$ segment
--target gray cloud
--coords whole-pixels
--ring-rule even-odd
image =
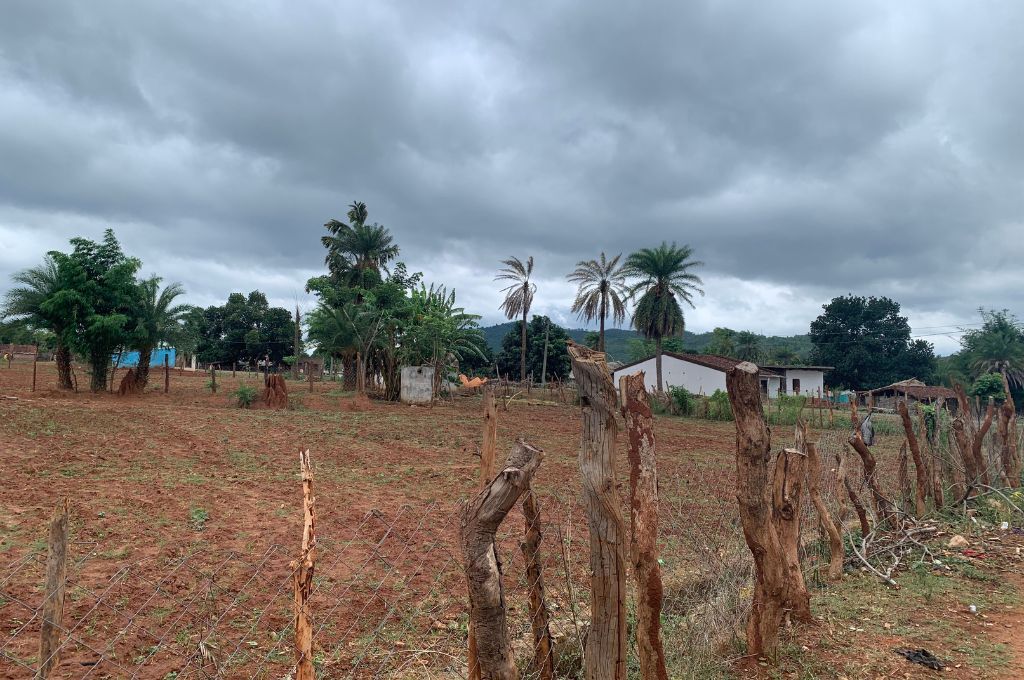
[[[541,288],[537,309],[566,321],[571,291],[561,278],[577,259],[674,240],[692,244],[706,264],[707,295],[688,316],[697,331],[720,324],[781,333],[802,332],[829,296],[850,291],[891,295],[903,302],[918,330],[948,351],[955,340],[929,331],[972,321],[977,306],[1013,307],[1021,283],[1024,138],[1018,132],[1024,101],[1015,72],[1024,57],[1024,7],[1008,1],[969,8],[955,2],[663,2],[632,11],[617,3],[234,3],[8,3],[0,32],[0,233],[8,247],[0,257],[1,280],[75,234],[96,235],[109,224],[147,269],[184,282],[195,301],[206,304],[259,286],[280,303],[301,299],[304,280],[320,266],[322,224],[358,198],[395,233],[409,266],[456,287],[469,308],[497,321],[498,292],[490,280],[499,259],[513,253],[537,258]]]

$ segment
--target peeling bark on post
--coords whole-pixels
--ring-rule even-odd
[[[481,452],[480,475],[480,484],[481,488],[491,481],[495,474],[497,438],[497,409],[493,389],[485,386],[483,394],[484,425]]]
[[[879,521],[884,523],[896,519],[895,509],[891,501],[886,498],[879,488],[875,477],[876,461],[873,454],[864,442],[859,429],[849,439],[850,444],[861,458],[864,470],[864,476],[871,493],[877,517]]]
[[[830,563],[828,573],[828,579],[835,581],[841,579],[843,571],[844,549],[840,530],[833,521],[821,496],[820,489],[820,479],[822,475],[823,468],[816,444],[807,440],[806,426],[804,426],[804,447],[807,458],[807,469],[808,489],[810,497],[819,517],[819,521],[829,538],[830,550]]]
[[[990,396],[984,419],[979,427],[973,434],[973,440],[971,450],[978,478],[969,481],[969,484],[976,484],[979,480],[982,484],[987,486],[989,483],[988,468],[988,463],[983,453],[983,447],[984,439],[992,423],[995,411],[994,399]]]
[[[521,545],[526,567],[525,571],[530,592],[529,608],[534,647],[534,671],[541,680],[554,680],[554,657],[545,592],[540,546],[543,535],[539,509],[532,489],[528,488],[523,497],[522,508],[525,522],[524,531],[524,540]]]
[[[308,450],[300,451],[299,456],[302,481],[304,520],[300,559],[292,562],[294,594],[294,618],[296,670],[295,680],[315,680],[312,648],[313,626],[308,604],[313,588],[316,540],[315,527],[315,498],[313,494],[313,475]]]
[[[801,581],[792,582],[777,527],[773,499],[787,495],[778,493],[788,488],[788,480],[771,477],[769,471],[771,456],[770,432],[765,421],[761,403],[757,365],[744,361],[726,372],[727,389],[736,425],[737,502],[745,539],[753,557],[755,582],[751,615],[747,627],[748,654],[758,657],[775,651],[779,628],[787,612],[809,612],[808,594]],[[784,474],[789,456],[783,455],[775,466],[777,478],[780,466]],[[797,551],[793,544],[792,553]]]
[[[1003,381],[1005,400],[1000,409],[998,428],[999,439],[998,437],[1002,476],[1008,488],[1018,488],[1020,484],[1020,470],[1017,449],[1016,411],[1014,402],[1008,381],[1004,373],[1002,377]]]
[[[926,513],[926,494],[929,487],[929,480],[923,461],[918,440],[915,434],[905,398],[897,403],[897,411],[901,418],[909,448],[915,466],[916,478],[915,511],[916,518],[923,518]]]
[[[41,615],[41,626],[38,655],[39,667],[35,676],[36,680],[46,680],[59,663],[60,635],[63,625],[63,615],[65,596],[69,518],[69,502],[66,497],[57,507],[49,525],[45,591]]]
[[[496,552],[495,539],[497,528],[522,494],[529,488],[532,477],[542,461],[543,451],[519,439],[514,445],[503,470],[466,506],[461,523],[461,537],[469,590],[470,610],[470,624],[475,631],[477,657],[481,679],[486,680],[515,680],[518,676],[508,630],[500,561]]]
[[[965,471],[965,482],[964,489],[957,489],[957,496],[965,498],[974,484],[979,477],[979,473],[975,465],[970,443],[967,435],[963,415],[956,417],[952,422],[952,432],[954,440],[960,453],[961,461]]]
[[[590,540],[591,594],[591,625],[587,638],[583,673],[588,680],[625,680],[627,651],[626,595],[625,591],[626,563],[624,546],[625,530],[615,478],[616,395],[604,354],[574,343],[568,343],[568,350],[579,393],[583,419],[582,440],[579,456],[583,494],[588,517]]]
[[[930,493],[933,499],[935,509],[941,509],[944,504],[944,498],[941,462],[936,449],[933,445],[928,431],[927,422],[923,408],[919,408],[917,412],[918,418],[918,429],[921,434],[921,440],[923,447],[922,455],[925,461],[929,476],[930,488]],[[936,406],[935,411],[936,425],[939,421],[939,410]]]
[[[773,509],[772,514],[782,551],[786,573],[786,586],[789,591],[790,608],[787,613],[790,618],[798,621],[809,622],[813,620],[810,611],[809,596],[803,576],[799,555],[801,508],[802,494],[807,458],[800,450],[784,449],[776,458],[772,487]]]
[[[905,511],[909,510],[913,494],[909,477],[909,465],[907,445],[906,439],[901,445],[897,461],[898,469],[898,482],[900,493],[900,507]]]
[[[657,537],[658,533],[658,490],[655,439],[652,415],[645,387],[643,371],[620,378],[620,400],[626,428],[630,469],[631,555],[634,574],[637,581],[637,613],[636,636],[641,675],[644,680],[668,680],[660,623],[662,605],[663,587],[658,559]]]

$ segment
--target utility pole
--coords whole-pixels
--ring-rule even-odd
[[[295,314],[294,354],[292,376],[294,380],[298,380],[299,374],[300,341],[300,314],[298,305],[296,303]]]
[[[545,335],[543,352],[542,367],[541,386],[546,385],[546,372],[548,349],[548,345],[550,326],[550,320],[549,318],[545,331]]]

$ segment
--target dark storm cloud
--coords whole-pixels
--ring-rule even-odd
[[[891,294],[905,303],[918,327],[969,321],[977,305],[1012,306],[1019,286],[1024,139],[1018,132],[1024,101],[1015,73],[1024,56],[1024,9],[1017,3],[851,2],[665,2],[629,10],[620,3],[133,3],[7,3],[0,27],[0,234],[11,247],[0,259],[0,276],[37,261],[43,249],[110,224],[150,270],[181,281],[204,304],[259,285],[280,301],[292,300],[322,261],[321,225],[357,198],[394,231],[409,265],[457,287],[466,305],[494,320],[498,295],[490,280],[498,258],[535,255],[542,286],[538,307],[564,320],[571,292],[560,279],[577,259],[674,240],[692,244],[705,262],[708,295],[690,315],[692,326],[722,324],[774,332],[802,331],[828,296],[849,291]]]

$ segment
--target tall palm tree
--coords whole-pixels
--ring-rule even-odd
[[[26,319],[31,325],[48,329],[55,334],[56,341],[55,354],[58,376],[58,385],[60,389],[72,389],[71,364],[71,352],[65,336],[71,325],[71,319],[67,319],[49,303],[62,291],[60,270],[57,261],[48,254],[41,265],[17,273],[12,276],[13,281],[19,285],[9,290],[0,309],[0,317],[14,317]]]
[[[136,371],[136,390],[144,389],[148,381],[152,352],[160,342],[173,340],[180,330],[180,322],[191,308],[189,305],[173,304],[178,297],[185,293],[181,283],[172,283],[160,290],[160,277],[154,276],[139,283],[139,295],[140,301],[135,341],[139,352],[139,359]]]
[[[529,256],[525,263],[515,256],[501,262],[506,266],[499,270],[499,274],[495,277],[495,281],[512,281],[513,283],[500,291],[505,294],[505,298],[500,307],[508,319],[522,318],[521,339],[521,362],[520,381],[526,381],[527,316],[532,304],[534,295],[536,291],[536,285],[530,281],[534,264],[533,257]]]
[[[692,293],[704,294],[702,280],[691,271],[704,263],[692,259],[693,251],[689,245],[678,246],[674,243],[670,246],[664,241],[659,247],[642,249],[630,255],[624,266],[625,274],[640,279],[629,288],[629,299],[636,299],[632,321],[635,329],[646,337],[656,340],[656,367],[658,392],[663,390],[662,366],[662,346],[664,337],[683,334],[685,322],[680,300],[693,307]]]
[[[736,341],[734,353],[735,358],[745,361],[756,362],[760,360],[762,353],[760,337],[751,331],[741,331],[736,334]]]
[[[599,329],[598,351],[605,352],[605,320],[610,311],[613,323],[621,323],[626,317],[625,301],[627,293],[623,268],[619,266],[620,254],[609,260],[603,251],[598,261],[593,259],[578,262],[574,271],[567,277],[570,282],[578,285],[578,291],[571,310],[587,322],[599,319]]]
[[[375,223],[367,225],[368,211],[364,202],[353,202],[347,214],[349,224],[332,219],[323,226],[331,233],[320,240],[328,251],[325,261],[333,277],[350,285],[364,286],[368,273],[379,274],[382,270],[387,273],[387,264],[399,255],[399,248],[394,242],[393,237],[387,228]]]

